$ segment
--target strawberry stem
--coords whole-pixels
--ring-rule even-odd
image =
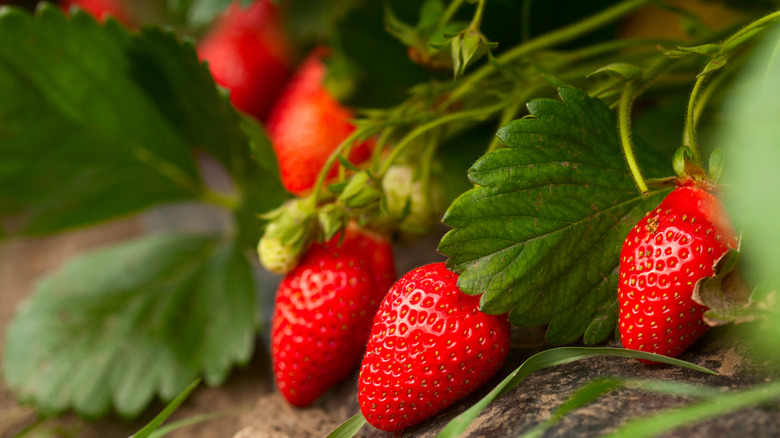
[[[444,13],[440,19],[438,24],[438,28],[441,29],[445,27],[457,12],[463,4],[465,0],[453,0],[447,7]]]
[[[636,183],[638,188],[643,195],[647,195],[649,190],[641,174],[641,171],[636,161],[633,151],[633,143],[631,138],[630,117],[631,106],[637,86],[634,81],[630,81],[624,89],[619,102],[618,123],[620,137],[627,164]]]
[[[480,31],[481,24],[486,2],[486,0],[479,0],[478,6],[474,16],[470,24],[469,28],[475,31]]]
[[[368,137],[373,130],[376,130],[370,126],[356,129],[346,138],[345,138],[331,154],[328,158],[323,166],[320,170],[310,198],[311,199],[312,207],[315,207],[320,199],[320,195],[328,174],[330,170],[343,152],[350,149],[355,141]]]
[[[701,91],[703,85],[709,75],[705,74],[698,76],[691,93],[688,104],[686,115],[686,120],[683,144],[689,147],[692,154],[692,158],[696,164],[701,164],[700,155],[699,156],[696,140],[696,135],[695,131],[696,127],[697,115],[695,111],[696,103]]]
[[[204,188],[199,194],[199,198],[201,201],[219,206],[229,210],[237,210],[241,203],[241,198],[237,196],[227,196],[217,192],[209,188]]]
[[[433,120],[423,125],[417,127],[410,132],[396,145],[378,173],[376,177],[381,177],[409,144],[417,137],[432,129],[461,119],[476,120],[481,120],[491,116],[494,113],[500,110],[504,107],[505,103],[501,102],[488,107],[448,114]]]
[[[389,127],[385,127],[382,131],[378,137],[372,152],[371,161],[371,169],[375,172],[379,167],[381,163],[382,151],[387,143],[395,128]]]
[[[722,43],[722,47],[721,51],[724,53],[728,53],[739,47],[739,46],[768,29],[772,24],[780,18],[780,11],[775,12],[767,15],[749,24],[736,32]]]

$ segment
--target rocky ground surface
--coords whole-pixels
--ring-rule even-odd
[[[545,420],[567,397],[584,384],[600,377],[642,378],[701,384],[724,390],[737,389],[780,378],[780,373],[763,364],[748,361],[748,348],[734,329],[714,329],[681,358],[719,372],[716,376],[669,366],[649,367],[633,360],[610,357],[591,358],[538,371],[488,407],[466,432],[467,437],[517,437]],[[292,408],[274,391],[265,337],[258,336],[256,352],[249,364],[235,371],[225,385],[219,388],[200,387],[168,422],[182,420],[205,414],[216,418],[177,430],[167,436],[177,438],[192,437],[267,438],[324,436],[359,410],[356,399],[357,373],[305,410]],[[0,246],[0,328],[2,334],[16,307],[32,291],[35,278],[42,273],[57,269],[67,257],[84,249],[128,238],[150,230],[171,227],[169,212],[125,220],[102,226],[53,237],[9,241]],[[609,393],[590,404],[572,412],[545,433],[543,437],[596,437],[612,431],[630,418],[646,415],[694,402],[692,397],[652,393],[636,389],[620,389]],[[37,417],[31,408],[19,406],[13,395],[0,383],[0,437],[13,437],[30,430],[26,436],[105,437],[128,437],[165,406],[156,402],[142,418],[130,422],[116,418],[87,421],[68,415],[35,425]],[[389,434],[364,425],[358,436],[370,438],[393,437],[434,437],[448,421],[471,405],[527,358],[546,347],[541,329],[516,329],[513,334],[513,351],[501,373],[483,389],[432,419],[401,433]],[[675,430],[665,437],[780,437],[780,408],[776,405],[750,408]],[[435,239],[399,251],[399,272],[405,272],[414,267],[440,258],[435,252]],[[261,301],[269,310],[275,281],[274,277],[262,276],[261,281]]]

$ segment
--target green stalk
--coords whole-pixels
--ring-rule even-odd
[[[439,29],[440,29],[446,26],[455,14],[460,8],[463,4],[465,0],[453,0],[447,7],[445,11],[439,21],[438,25]]]
[[[638,188],[643,195],[647,195],[649,190],[641,174],[641,171],[636,161],[633,151],[633,145],[631,137],[630,118],[630,114],[631,106],[637,86],[633,80],[626,85],[620,99],[618,117],[619,131],[621,142],[627,163]]]
[[[530,25],[531,19],[530,14],[533,0],[523,0],[522,8],[521,13],[521,41],[524,42],[528,41],[530,38]]]
[[[478,6],[474,16],[471,22],[469,27],[475,31],[480,31],[482,20],[486,3],[486,0],[479,0]]]
[[[694,162],[700,165],[700,158],[696,142],[695,127],[696,129],[695,118],[695,113],[696,103],[704,83],[709,75],[699,75],[690,94],[686,115],[685,136],[683,140],[683,144],[688,146],[691,151]]]
[[[499,63],[503,64],[546,48],[562,44],[601,27],[615,20],[640,7],[650,3],[655,0],[627,0],[573,24],[540,36],[514,47],[496,58]],[[485,64],[466,78],[447,100],[447,104],[454,102],[470,91],[472,87],[494,71],[492,64]]]
[[[723,42],[722,47],[723,47],[722,51],[727,53],[735,49],[750,39],[766,30],[767,26],[780,18],[780,11],[777,11],[752,22],[735,33]]]
[[[434,128],[457,120],[466,119],[478,120],[486,118],[499,111],[504,107],[504,102],[499,103],[488,107],[454,113],[443,116],[425,124],[417,127],[407,134],[394,148],[391,154],[385,161],[382,168],[377,175],[382,176],[392,164],[400,155],[407,146],[418,136]]]
[[[431,205],[431,190],[430,185],[432,170],[432,165],[436,150],[442,136],[441,135],[437,135],[428,141],[422,157],[422,163],[421,167],[422,175],[421,183],[423,189],[424,205]]]
[[[310,197],[310,201],[313,207],[315,208],[320,198],[320,194],[330,169],[335,163],[341,153],[351,147],[354,142],[360,138],[367,137],[371,130],[369,126],[364,128],[355,130],[344,140],[337,147],[330,155],[321,169],[316,180],[313,191]]]
[[[237,196],[226,196],[214,191],[209,188],[204,188],[199,194],[198,199],[203,202],[217,205],[229,210],[237,210],[241,203],[241,198]]]
[[[387,127],[382,130],[375,144],[374,150],[372,151],[371,162],[371,167],[374,171],[379,168],[382,152],[382,151],[393,131],[393,127]]]

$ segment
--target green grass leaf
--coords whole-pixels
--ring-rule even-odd
[[[197,387],[200,383],[200,379],[197,379],[189,385],[156,416],[145,426],[130,438],[148,438],[158,431],[163,422],[178,409],[178,408],[189,396]]]
[[[513,121],[499,130],[498,137],[507,147],[484,155],[470,169],[469,176],[476,187],[454,201],[442,221],[453,228],[440,242],[439,250],[448,257],[447,267],[460,274],[458,285],[467,294],[482,294],[481,308],[488,313],[510,312],[510,322],[522,326],[548,325],[547,340],[555,344],[569,343],[584,335],[587,344],[600,342],[612,333],[617,319],[617,274],[620,248],[630,228],[661,201],[668,189],[654,190],[645,198],[637,190],[622,155],[614,114],[604,103],[570,87],[559,88],[562,101],[538,98],[527,105],[533,117]],[[662,161],[647,147],[639,147],[637,152],[646,176],[665,176]]]
[[[159,203],[200,198],[204,188],[193,153],[195,148],[213,155],[230,170],[249,157],[249,148],[227,101],[218,91],[206,68],[199,63],[192,43],[180,41],[173,33],[150,27],[131,33],[113,20],[99,25],[88,13],[78,12],[66,18],[57,7],[49,6],[40,9],[36,15],[14,8],[5,9],[0,18],[0,119],[0,215],[13,218],[8,230],[32,234],[49,233],[93,223],[134,212]]]
[[[691,425],[704,420],[722,415],[741,409],[769,402],[776,402],[780,395],[780,381],[756,386],[750,389],[726,393],[711,397],[705,400],[648,417],[632,420],[624,424],[614,432],[604,436],[611,438],[636,438],[657,436],[679,427]]]
[[[83,416],[93,417],[106,413],[112,405],[122,416],[138,415],[155,395],[169,401],[200,374],[210,386],[222,383],[233,365],[247,361],[253,349],[255,298],[253,280],[248,261],[235,245],[216,236],[183,235],[155,235],[90,252],[73,259],[58,272],[48,276],[39,282],[33,295],[19,310],[7,330],[2,372],[5,380],[23,402],[33,402],[43,413],[57,413],[71,408]]]
[[[451,438],[458,437],[478,416],[492,401],[514,388],[535,371],[545,368],[600,355],[650,360],[691,369],[712,374],[717,374],[705,368],[677,359],[651,353],[617,348],[560,347],[543,351],[532,356],[511,373],[489,393],[478,402],[449,422],[437,436],[441,438]]]
[[[520,436],[519,438],[536,438],[555,425],[567,414],[592,402],[611,391],[628,387],[657,393],[682,395],[698,397],[710,396],[719,393],[719,390],[698,385],[694,385],[681,382],[641,379],[632,379],[609,377],[594,380],[581,387],[576,391],[554,411],[548,419],[540,423],[531,430]]]
[[[334,430],[326,438],[349,438],[354,437],[357,433],[366,423],[366,421],[362,413],[358,412],[358,413]]]

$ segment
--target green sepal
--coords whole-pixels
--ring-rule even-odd
[[[708,308],[703,315],[704,321],[711,326],[718,326],[730,323],[744,323],[767,317],[766,309],[768,304],[757,294],[748,287],[740,268],[740,249],[730,249],[717,260],[713,267],[714,274],[710,277],[704,277],[695,284],[692,299],[699,304]]]
[[[691,150],[688,146],[682,146],[676,150],[673,157],[672,166],[676,175],[680,178],[686,178],[690,177],[698,179],[706,179],[706,175],[704,171],[693,159],[693,154]]]
[[[705,67],[697,76],[703,76],[711,73],[724,67],[728,61],[728,56],[719,56],[714,58],[707,63]]]
[[[723,174],[726,167],[726,154],[723,148],[717,148],[712,151],[709,159],[708,170],[709,177],[713,182],[717,183],[720,179]]]
[[[367,171],[363,171],[353,175],[339,196],[337,201],[349,209],[363,209],[377,206],[382,196],[382,191],[377,180]]]
[[[696,53],[710,57],[714,57],[722,52],[722,46],[719,44],[702,44],[702,45],[683,47],[678,47],[678,51],[686,53]]]
[[[643,72],[641,68],[632,64],[621,62],[617,62],[602,67],[587,75],[587,77],[591,77],[597,74],[607,72],[616,74],[621,77],[629,80],[642,78]]]
[[[318,219],[322,234],[322,241],[328,241],[345,229],[349,221],[349,217],[344,210],[340,208],[335,204],[328,204],[318,210]]]

